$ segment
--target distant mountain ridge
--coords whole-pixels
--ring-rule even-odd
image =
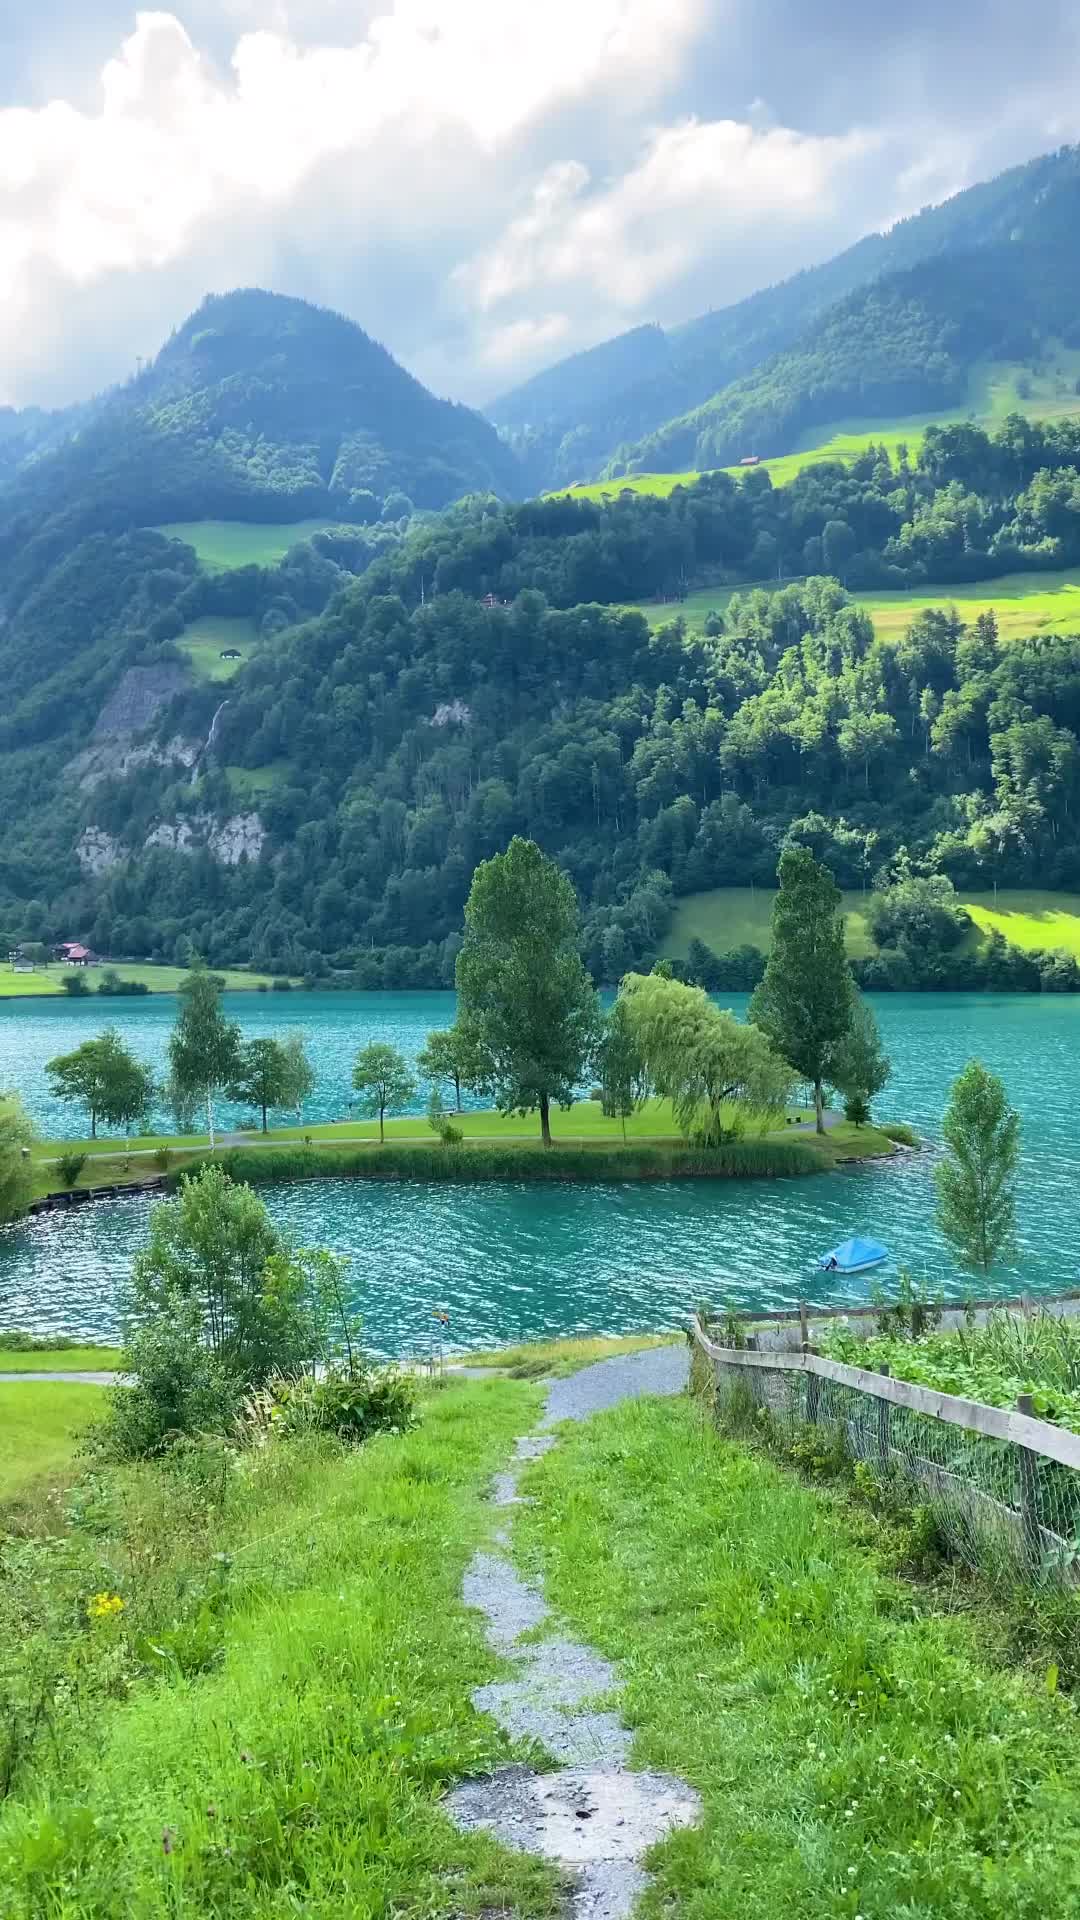
[[[945,257],[997,246],[1028,244],[1056,229],[1055,244],[1068,243],[1069,222],[1074,221],[1080,187],[1080,148],[1074,146],[1037,158],[905,220],[886,233],[869,235],[836,257],[737,303],[671,329],[637,329],[555,365],[491,404],[487,412],[523,462],[531,485],[546,489],[658,462],[666,470],[678,470],[689,436],[664,431],[788,349],[799,345],[837,303],[883,279]],[[583,376],[587,373],[593,394],[582,401]]]
[[[208,298],[170,339],[150,367],[102,401],[86,424],[54,450],[20,467],[0,490],[0,587],[14,564],[19,581],[35,581],[81,539],[99,532],[118,534],[153,523],[218,517],[286,522],[323,514],[343,521],[375,519],[387,496],[399,492],[417,507],[438,508],[471,491],[512,493],[521,487],[516,459],[488,422],[469,408],[436,398],[352,321],[304,302],[251,288]]]

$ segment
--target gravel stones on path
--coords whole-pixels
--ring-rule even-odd
[[[489,1646],[514,1664],[514,1676],[473,1691],[476,1709],[491,1714],[514,1740],[535,1739],[560,1766],[557,1772],[538,1774],[523,1765],[505,1768],[488,1778],[465,1782],[449,1795],[446,1808],[461,1829],[491,1831],[507,1845],[554,1861],[571,1876],[571,1920],[627,1920],[647,1881],[640,1861],[651,1846],[675,1828],[694,1824],[701,1812],[698,1797],[684,1781],[663,1774],[631,1771],[627,1764],[633,1737],[609,1701],[620,1685],[617,1669],[593,1649],[564,1637],[525,1640],[551,1620],[551,1611],[537,1585],[524,1580],[505,1556],[480,1551],[463,1577],[463,1599],[483,1614]],[[674,1345],[600,1362],[550,1386],[539,1431],[519,1440],[512,1469],[496,1477],[492,1504],[504,1508],[522,1503],[517,1483],[523,1467],[558,1442],[551,1429],[564,1419],[581,1420],[630,1398],[681,1393],[687,1381],[688,1359],[686,1348]],[[494,1537],[501,1545],[509,1544],[505,1526]]]

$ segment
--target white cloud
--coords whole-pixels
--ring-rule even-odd
[[[93,86],[69,76],[50,100],[0,110],[0,401],[71,399],[127,371],[137,354],[149,354],[205,291],[258,282],[341,306],[440,387],[472,397],[525,376],[541,362],[645,318],[685,318],[826,255],[884,217],[978,174],[1006,122],[1014,150],[1030,151],[1072,111],[1069,79],[1011,91],[1006,119],[987,95],[980,120],[954,113],[942,134],[927,137],[925,38],[911,41],[912,100],[826,125],[802,120],[820,96],[800,42],[793,0],[426,0],[177,0],[182,13],[140,12],[125,39],[116,31],[128,0],[41,0],[19,28],[0,28],[0,49],[17,41],[28,73],[46,47],[56,66],[70,28],[112,50]],[[791,15],[770,37],[765,15]],[[848,101],[868,98],[855,75]]]

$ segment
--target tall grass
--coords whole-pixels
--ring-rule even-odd
[[[1047,1672],[1014,1673],[981,1652],[980,1621],[934,1613],[932,1595],[880,1571],[887,1528],[717,1435],[691,1405],[641,1401],[567,1430],[558,1447],[531,1471],[526,1489],[539,1499],[514,1522],[524,1545],[545,1567],[550,1599],[576,1630],[624,1666],[626,1718],[638,1730],[632,1763],[686,1776],[704,1796],[702,1827],[675,1836],[652,1854],[656,1883],[649,1910],[695,1920],[910,1916],[912,1920],[1042,1920],[1047,1908],[1073,1915],[1080,1901],[1080,1760],[1072,1705],[1051,1693]]]
[[[489,1474],[536,1415],[536,1389],[497,1381],[432,1393],[422,1428],[345,1454],[329,1443],[278,1444],[233,1459],[196,1454],[90,1483],[72,1497],[72,1529],[58,1541],[8,1540],[0,1589],[0,1682],[5,1700],[0,1729],[37,1724],[0,1814],[0,1913],[13,1920],[281,1920],[296,1913],[376,1920],[397,1912],[443,1920],[492,1908],[544,1920],[555,1910],[555,1881],[547,1867],[504,1853],[485,1837],[459,1835],[438,1809],[445,1783],[510,1757],[502,1734],[469,1706],[469,1691],[495,1668],[459,1598],[462,1568],[486,1525],[482,1500]],[[88,1597],[99,1591],[125,1605],[95,1621]],[[45,1684],[62,1653],[60,1684]]]
[[[797,1176],[821,1171],[823,1160],[808,1140],[779,1137],[737,1139],[711,1150],[630,1142],[625,1146],[577,1144],[547,1148],[531,1142],[448,1147],[417,1141],[349,1149],[315,1148],[234,1149],[216,1157],[235,1179],[253,1184],[323,1178],[345,1178],[472,1183],[490,1181],[556,1180],[613,1182],[673,1178],[772,1178]],[[173,1185],[185,1174],[195,1173],[207,1162],[194,1158],[173,1175]]]

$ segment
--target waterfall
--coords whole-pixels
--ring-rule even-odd
[[[213,716],[207,738],[204,745],[193,763],[191,777],[191,784],[195,785],[199,776],[200,766],[207,757],[213,745],[220,717],[229,703],[227,699],[220,703]]]

